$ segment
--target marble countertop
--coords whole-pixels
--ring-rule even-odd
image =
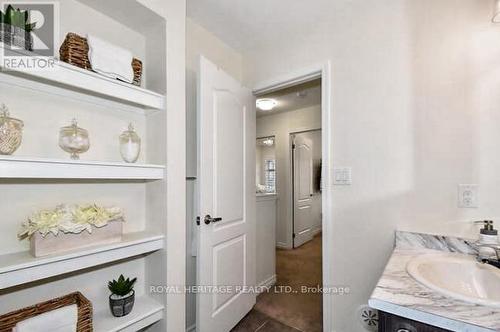
[[[500,331],[500,309],[469,303],[447,297],[422,285],[412,278],[406,271],[406,264],[413,258],[420,255],[438,252],[456,252],[464,254],[470,254],[469,241],[460,239],[454,239],[431,235],[398,232],[397,237],[396,247],[369,301],[370,306],[379,310],[448,330],[464,332]]]

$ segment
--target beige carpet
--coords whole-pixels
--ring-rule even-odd
[[[280,292],[276,287],[269,292],[259,295],[255,309],[287,325],[298,329],[305,332],[318,332],[322,331],[322,298],[321,293],[302,293],[301,286],[316,287],[322,285],[322,264],[321,251],[322,243],[320,233],[313,240],[294,250],[277,250],[277,256],[276,260],[277,270],[277,282],[276,286],[292,286],[293,293]]]

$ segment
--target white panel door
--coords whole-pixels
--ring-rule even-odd
[[[203,287],[197,295],[197,332],[229,332],[251,309],[255,303],[256,295],[248,291],[248,286],[255,286],[255,117],[255,101],[250,91],[206,59],[201,56],[198,86],[199,96],[198,103],[198,160],[199,164],[198,215],[200,219],[197,254],[197,285]]]
[[[312,213],[313,183],[313,163],[312,142],[302,134],[292,135],[293,145],[292,157],[293,161],[293,210],[294,248],[296,248],[313,238],[312,231],[314,220]]]

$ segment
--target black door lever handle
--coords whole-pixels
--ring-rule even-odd
[[[216,223],[222,221],[222,218],[218,217],[217,218],[213,218],[209,215],[206,215],[204,219],[205,224],[208,225],[211,223]]]

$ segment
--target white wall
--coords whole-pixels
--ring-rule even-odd
[[[362,0],[332,1],[329,18],[298,33],[256,47],[245,55],[245,78],[251,84],[289,73],[298,69],[330,60],[333,68],[332,94],[334,166],[351,166],[353,171],[353,185],[334,187],[333,246],[325,249],[333,253],[333,275],[335,285],[350,285],[350,295],[334,297],[333,319],[335,332],[360,331],[355,314],[356,307],[366,302],[379,277],[392,250],[396,228],[476,236],[478,230],[467,221],[500,216],[500,206],[497,202],[500,192],[500,159],[498,155],[500,116],[500,27],[490,24],[492,1],[474,0],[402,0],[382,0],[372,4]],[[457,187],[458,183],[478,183],[480,187],[480,209],[457,209]]]
[[[276,253],[275,238],[277,203],[275,195],[257,195],[256,202],[256,237],[257,241],[256,246],[256,285],[263,286],[270,286],[276,282]]]
[[[195,213],[194,199],[195,191],[195,180],[187,180],[186,205],[186,210],[187,208],[186,219],[187,222],[186,229],[187,234],[186,239],[186,285],[191,286],[196,285],[196,257],[193,256],[192,248],[192,242],[195,235],[194,231],[196,226],[195,221],[196,216]],[[186,296],[186,317],[185,322],[186,330],[192,329],[196,323],[196,294],[187,293]]]
[[[181,138],[186,136],[186,46],[186,0],[137,0],[165,19],[166,23],[166,43],[161,43],[156,47],[162,47],[166,54],[165,68],[159,68],[166,79],[167,95],[167,110],[166,114],[167,128],[165,135],[167,148],[166,179],[167,183],[166,202],[159,202],[162,207],[167,206],[166,232],[167,236],[166,246],[167,262],[158,261],[159,269],[166,274],[168,285],[183,287],[186,281],[185,251],[186,231],[185,222],[186,212],[186,142]],[[166,298],[166,322],[162,321],[161,331],[182,331],[185,324],[185,304],[186,298],[184,294],[168,294]]]
[[[242,56],[234,50],[222,42],[209,32],[201,27],[191,20],[187,18],[186,23],[186,105],[187,109],[186,114],[187,160],[187,176],[191,178],[187,183],[187,238],[186,248],[187,252],[186,261],[186,285],[195,285],[196,281],[196,258],[191,255],[191,247],[193,227],[195,220],[194,209],[195,177],[197,176],[196,153],[196,108],[197,102],[196,87],[196,79],[198,68],[198,60],[200,55],[202,55],[217,65],[236,79],[242,80]],[[186,328],[192,328],[196,322],[196,298],[195,294],[186,294]]]
[[[258,144],[256,147],[256,186],[263,182],[262,166],[262,150],[260,146]]]
[[[277,203],[278,207],[276,231],[276,240],[277,246],[284,248],[292,248],[292,232],[291,199],[292,199],[290,153],[290,133],[321,128],[321,109],[319,105],[303,109],[264,116],[257,118],[257,137],[275,136],[275,145],[277,176],[277,195],[278,199]]]

